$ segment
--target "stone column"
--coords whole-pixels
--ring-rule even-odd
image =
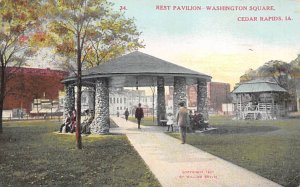
[[[198,111],[203,114],[204,120],[208,120],[208,116],[207,97],[207,84],[206,80],[198,80],[197,83],[197,111]]]
[[[110,124],[109,113],[109,98],[108,79],[106,78],[101,78],[96,80],[95,100],[95,115],[94,120],[91,125],[91,133],[96,134],[102,134],[109,133]]]
[[[64,115],[63,113],[64,118],[66,118],[68,113],[70,114],[75,108],[75,93],[74,86],[69,85],[65,85],[65,89],[64,106]]]
[[[166,118],[166,114],[165,97],[165,93],[164,82],[164,78],[162,77],[157,77],[157,122],[158,126],[160,123],[160,119]]]
[[[179,102],[180,102],[184,101],[186,105],[186,99],[187,101],[186,94],[186,81],[185,77],[174,77],[174,84],[173,101],[173,108],[174,116],[176,115],[179,108],[178,106]]]

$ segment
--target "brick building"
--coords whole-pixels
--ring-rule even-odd
[[[59,96],[59,91],[64,89],[64,85],[60,82],[64,77],[67,73],[63,71],[57,70],[46,69],[30,68],[9,68],[8,66],[7,71],[15,71],[14,75],[7,83],[7,89],[8,93],[6,96],[4,103],[4,110],[10,110],[14,109],[19,108],[25,109],[28,114],[31,110],[34,99],[39,99],[41,98],[53,100],[57,100]]]
[[[222,104],[225,103],[229,103],[231,102],[230,91],[230,84],[228,83],[214,82],[208,82],[207,85],[207,99],[209,111],[214,112],[218,112],[222,111]],[[193,85],[187,87],[187,93],[188,107],[191,108],[195,108],[197,101],[197,86]]]

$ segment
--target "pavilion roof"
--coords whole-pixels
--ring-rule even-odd
[[[211,81],[211,76],[177,65],[155,57],[138,51],[137,51],[124,55],[97,66],[89,69],[82,72],[82,79],[91,79],[101,77],[114,77],[114,79],[120,78],[119,84],[122,78],[122,85],[131,86],[135,84],[137,76],[139,81],[142,85],[147,85],[150,80],[142,81],[146,77],[164,76],[166,80],[166,84],[171,83],[168,81],[168,77],[171,81],[171,77],[178,76],[194,79],[202,79],[207,81]],[[64,80],[64,82],[70,81],[74,81],[75,79],[74,75],[70,75],[69,77]]]
[[[202,77],[203,78],[210,79],[210,76],[198,72],[166,61],[144,53],[137,51],[125,55],[111,60],[106,63],[100,65],[96,67],[87,70],[82,74],[86,75],[97,74],[120,73],[128,74],[133,73],[133,74],[138,73],[150,73],[155,74],[159,73],[168,74],[188,74]]]
[[[280,87],[278,83],[273,79],[256,79],[254,80],[242,83],[236,88],[231,92],[235,94],[242,93],[255,93],[274,92],[287,92],[284,88]]]

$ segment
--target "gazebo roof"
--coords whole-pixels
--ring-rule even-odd
[[[256,79],[254,80],[242,83],[235,89],[231,92],[235,94],[244,93],[257,93],[276,92],[287,92],[284,88],[280,87],[277,82],[273,79]]]
[[[137,81],[139,86],[151,86],[156,80],[156,76],[161,76],[165,78],[165,85],[173,85],[173,77],[177,76],[180,77],[186,77],[188,84],[195,84],[197,79],[202,79],[207,81],[211,81],[211,76],[206,75],[198,72],[166,61],[144,53],[136,51],[126,55],[113,59],[105,63],[99,65],[90,69],[83,71],[82,76],[82,80],[92,80],[96,78],[103,77],[107,77],[111,79],[112,84],[119,86],[136,86]],[[75,81],[75,75],[71,75],[62,82]]]

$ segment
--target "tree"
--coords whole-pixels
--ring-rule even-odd
[[[2,116],[3,108],[5,97],[9,92],[6,88],[7,83],[15,74],[19,69],[18,67],[24,65],[28,57],[32,56],[37,50],[31,46],[36,40],[33,39],[36,34],[34,31],[38,28],[39,24],[38,18],[40,14],[38,13],[39,1],[35,0],[17,0],[13,1],[9,0],[2,0],[0,3],[0,23],[1,27],[0,34],[0,61],[1,65],[0,74],[0,133],[4,132],[3,131],[2,126]]]
[[[288,83],[291,71],[291,67],[290,64],[282,61],[276,60],[271,60],[273,61],[266,62],[263,66],[259,67],[257,71],[257,75],[260,77],[272,77],[279,85],[288,90]]]
[[[300,76],[300,53],[295,60],[291,61],[291,73],[293,78],[299,78]]]
[[[250,81],[256,78],[257,76],[257,72],[255,70],[251,69],[250,69],[246,71],[245,74],[240,77],[240,82],[245,82]]]
[[[113,11],[112,6],[114,5],[104,0],[50,0],[44,5],[51,19],[48,24],[50,43],[54,45],[56,50],[56,53],[66,58],[66,65],[70,68],[74,68],[73,62],[76,61],[76,66],[74,70],[77,80],[77,88],[76,133],[76,140],[77,148],[81,150],[82,146],[80,131],[81,111],[82,67],[90,67],[106,61],[111,58],[115,57],[124,53],[124,52],[142,47],[142,45],[138,38],[140,34],[137,30],[132,19],[126,19],[123,14]]]

